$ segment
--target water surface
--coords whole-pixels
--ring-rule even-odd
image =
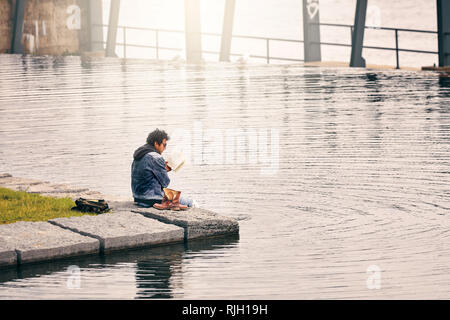
[[[172,185],[182,191],[182,195],[194,197],[202,207],[240,219],[240,237],[222,238],[195,243],[118,253],[111,256],[79,258],[0,271],[0,298],[204,298],[208,299],[413,298],[450,298],[449,194],[450,85],[433,73],[272,65],[207,64],[200,67],[168,62],[107,59],[82,60],[78,57],[38,57],[0,54],[0,171],[18,176],[68,183],[123,197],[130,197],[130,168],[133,150],[144,143],[147,133],[157,127],[174,134],[168,145],[167,153],[177,145],[191,151],[190,163],[178,174],[171,173]],[[81,271],[81,289],[67,289],[67,267],[78,264]],[[255,146],[251,132],[266,134],[266,142]],[[229,145],[226,133],[241,130],[240,139]],[[375,282],[371,272],[374,267],[381,272]]]

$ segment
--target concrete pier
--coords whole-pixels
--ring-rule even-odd
[[[153,208],[140,208],[136,209],[133,209],[132,212],[140,213],[147,217],[156,219],[162,222],[176,225],[185,229],[185,239],[204,238],[218,235],[238,233],[239,229],[238,222],[232,218],[221,216],[208,210],[196,208],[190,208],[189,210],[185,211],[160,210]]]
[[[65,184],[57,184],[39,180],[15,177],[4,172],[0,177],[0,186],[20,191],[30,192],[53,197],[69,197],[74,200],[81,197],[106,199],[112,212],[103,214],[64,218],[58,218],[41,222],[18,222],[10,224],[0,225],[0,267],[29,263],[90,254],[103,254],[113,251],[135,248],[185,242],[190,239],[211,237],[228,234],[238,234],[239,230],[238,222],[233,218],[222,216],[208,210],[194,208],[184,211],[159,210],[152,208],[142,208],[135,205],[133,201],[117,199],[117,197],[106,197],[98,192]]]
[[[98,239],[100,242],[100,249],[102,253],[117,250],[162,244],[180,242],[184,242],[184,233],[183,229],[174,225],[166,224],[153,219],[149,219],[139,214],[125,211],[110,213],[94,216],[87,215],[80,217],[60,218],[49,220],[50,223],[60,227],[68,229],[74,232]]]

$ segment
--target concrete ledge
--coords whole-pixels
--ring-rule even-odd
[[[65,184],[64,184],[43,183],[41,184],[30,185],[28,189],[26,191],[30,193],[38,193],[42,194],[43,193],[47,194],[60,193],[80,193],[85,192],[90,190],[87,188],[76,187]]]
[[[220,235],[235,234],[239,234],[239,225],[236,219],[219,215],[211,211],[199,208],[191,208],[185,211],[159,210],[152,208],[143,208],[135,205],[133,201],[110,201],[109,204],[112,209],[116,211],[129,211],[141,214],[149,218],[155,219],[165,223],[172,224],[181,227],[185,230],[185,240],[197,238],[203,238]]]
[[[237,220],[229,217],[221,216],[208,210],[197,208],[191,208],[185,211],[159,210],[152,208],[137,208],[131,210],[133,212],[139,213],[147,217],[155,219],[165,223],[173,224],[180,227],[183,227],[185,231],[185,240],[206,237],[228,234],[235,234],[239,232],[239,226]]]
[[[76,187],[65,184],[55,184],[43,181],[36,180],[32,179],[21,178],[15,177],[6,177],[0,179],[0,185],[14,190],[21,191],[25,191],[29,193],[44,193],[48,194],[57,193],[80,193],[89,191],[89,189],[87,188]]]
[[[306,62],[305,61],[304,66],[312,67],[310,66],[319,67],[343,67],[348,68],[350,67],[349,62],[335,61],[317,61],[313,62]],[[367,64],[365,68],[366,69],[388,70],[397,70],[395,66],[387,65],[383,65]],[[421,68],[411,67],[402,67],[398,70],[417,71],[421,70],[419,69]]]
[[[86,191],[82,192],[65,192],[45,193],[47,192],[40,193],[40,195],[49,197],[58,198],[69,198],[73,200],[74,201],[80,197],[88,199],[104,199],[105,197],[104,195],[99,192],[95,191]]]
[[[25,191],[29,193],[37,193],[46,196],[57,198],[68,198],[75,200],[81,197],[86,198],[93,198],[97,199],[104,198],[104,195],[96,191],[92,191],[87,188],[73,186],[66,184],[57,184],[39,180],[15,177],[7,173],[0,173],[0,187],[8,188],[17,191]]]
[[[72,231],[98,239],[100,242],[101,252],[106,252],[123,249],[179,242],[183,242],[184,238],[184,229],[173,225],[163,223],[153,219],[149,219],[139,214],[128,211],[119,211],[121,212],[108,213],[95,216],[86,215],[80,217],[60,218],[49,220],[50,223]]]
[[[5,266],[17,265],[17,254],[14,247],[7,243],[5,239],[1,237],[0,238],[0,267]]]
[[[46,181],[13,177],[7,173],[1,173],[0,178],[0,185],[10,189],[30,192],[53,197],[68,197],[74,200],[80,197],[102,199],[106,200],[113,212],[99,215],[52,219],[47,222],[19,222],[0,226],[0,265],[10,265],[97,253],[133,248],[181,242],[197,238],[204,238],[230,234],[235,235],[239,233],[239,226],[237,220],[217,214],[208,210],[196,208],[191,208],[186,211],[159,210],[152,208],[142,208],[135,205],[133,201],[114,196],[104,196],[100,193],[84,188],[78,188],[63,184],[53,184]]]
[[[423,65],[422,70],[427,71],[433,71],[446,72],[450,72],[450,66],[438,67],[440,66],[424,66]]]
[[[33,179],[21,178],[9,176],[6,176],[7,174],[2,174],[5,175],[4,177],[0,178],[0,186],[3,187],[11,189],[17,191],[26,191],[32,186],[38,185],[41,184],[47,183],[49,182]]]
[[[81,235],[58,227],[46,222],[17,222],[12,224],[0,225],[0,236],[3,240],[2,247],[14,248],[17,254],[17,263],[20,264],[39,261],[49,260],[59,258],[98,253],[100,245],[98,240]]]

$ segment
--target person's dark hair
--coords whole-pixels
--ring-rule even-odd
[[[157,142],[158,144],[158,145],[162,143],[164,138],[165,139],[168,141],[170,139],[167,133],[163,130],[156,129],[150,133],[149,134],[147,138],[147,144],[154,146],[154,142]]]

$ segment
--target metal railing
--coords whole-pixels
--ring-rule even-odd
[[[123,47],[123,57],[127,58],[127,47],[151,48],[156,50],[156,59],[159,59],[159,54],[160,50],[182,51],[181,48],[164,47],[159,45],[160,33],[175,33],[184,34],[183,30],[174,30],[138,27],[122,26],[118,26],[118,29],[122,29],[122,34],[123,42],[115,44]],[[368,49],[396,51],[396,69],[400,68],[399,52],[409,52],[439,55],[437,51],[407,49],[399,48],[399,32],[406,32],[432,34],[437,35],[437,31],[398,28],[380,27],[376,27],[366,26],[365,29],[385,30],[394,31],[395,41],[395,47],[367,46],[362,47]],[[254,58],[265,59],[268,64],[273,60],[299,62],[303,62],[303,59],[270,56],[270,41],[297,43],[304,43],[303,40],[264,37],[240,35],[233,35],[232,38],[251,39],[265,41],[266,45],[266,55],[249,55],[250,58]],[[127,30],[133,30],[150,31],[154,33],[155,37],[155,45],[146,45],[131,43],[127,43]],[[353,29],[353,25],[326,23],[319,23],[320,26],[325,26],[349,28],[350,32],[350,39],[352,39]],[[352,47],[352,44],[325,42],[310,42],[316,44],[334,46]],[[204,36],[215,36],[220,37],[223,35],[216,33],[200,33]],[[219,55],[221,52],[215,51],[202,50],[203,53]],[[100,25],[98,24],[94,27],[109,27],[106,24]],[[242,54],[230,53],[231,56],[242,56]],[[101,43],[105,44],[106,40]]]
[[[176,30],[160,29],[139,27],[121,26],[119,24],[118,29],[122,29],[122,36],[124,40],[123,42],[117,42],[116,45],[123,47],[123,57],[126,59],[127,47],[150,48],[156,50],[156,59],[159,59],[159,51],[162,50],[181,51],[184,49],[178,48],[164,47],[159,45],[160,33],[175,33],[184,34],[185,32],[181,30]],[[269,64],[270,60],[291,61],[301,62],[305,60],[301,59],[295,59],[291,58],[270,56],[270,41],[277,41],[288,42],[303,43],[303,40],[298,40],[275,38],[260,37],[256,36],[233,35],[233,38],[253,39],[258,40],[264,40],[266,43],[266,55],[263,56],[259,55],[249,55],[250,58],[256,58],[265,59]],[[127,43],[127,30],[137,30],[154,32],[155,36],[155,45],[147,45]],[[221,34],[215,33],[200,33],[204,36],[214,36],[221,37]],[[215,54],[219,55],[220,51],[214,51],[202,50],[202,53]],[[230,53],[231,56],[242,56],[242,54]],[[97,25],[96,23],[95,27],[108,27],[108,25]],[[100,43],[106,44],[106,40]]]
[[[365,29],[384,30],[390,31],[394,31],[395,39],[395,48],[389,47],[365,46],[363,48],[371,49],[395,51],[396,55],[396,69],[400,69],[399,52],[411,52],[416,53],[435,54],[437,55],[440,54],[436,51],[421,50],[405,49],[399,48],[398,35],[399,32],[424,33],[429,34],[433,34],[437,35],[437,31],[424,30],[412,29],[399,28],[381,27],[376,27],[366,26]],[[353,25],[340,24],[326,23],[319,23],[320,26],[324,26],[339,27],[349,28],[350,32],[350,39],[353,39]],[[340,46],[351,47],[351,44],[333,43],[324,42],[320,42],[319,45],[325,45]],[[312,42],[316,44],[318,42]]]

